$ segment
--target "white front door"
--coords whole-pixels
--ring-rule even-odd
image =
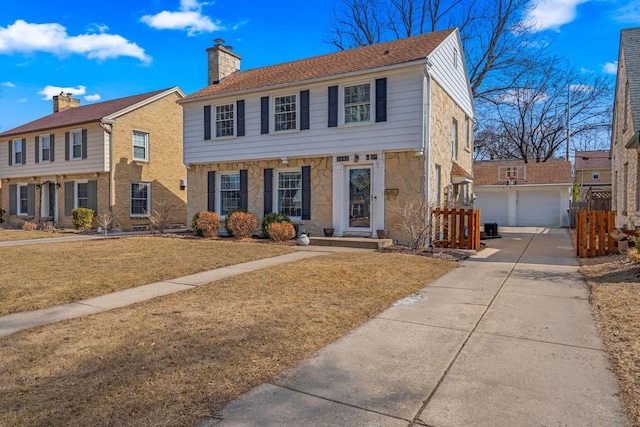
[[[372,229],[372,215],[373,211],[372,206],[372,166],[351,166],[347,168],[347,189],[346,193],[348,199],[346,204],[347,210],[347,230],[354,231],[370,232]]]

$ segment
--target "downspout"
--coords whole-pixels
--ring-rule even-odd
[[[109,136],[109,155],[108,159],[109,163],[108,167],[109,173],[109,182],[108,186],[109,200],[109,207],[108,205],[109,212],[113,212],[113,208],[115,197],[113,180],[114,182],[113,153],[113,122],[105,122],[101,120],[99,124]]]
[[[424,129],[422,145],[422,151],[424,155],[425,167],[425,201],[428,211],[430,210],[430,149],[431,107],[431,68],[432,64],[427,56],[424,70],[425,80],[424,88],[425,92],[424,97],[426,102],[424,103],[425,115],[426,116],[423,122]]]

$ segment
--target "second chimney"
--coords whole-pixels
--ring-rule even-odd
[[[71,93],[67,93],[61,92],[59,95],[53,96],[53,112],[56,113],[71,108],[80,107],[80,100],[73,97]]]
[[[217,39],[213,42],[217,43],[212,47],[207,49],[208,57],[208,80],[207,85],[216,84],[229,75],[240,70],[240,63],[241,57],[232,51],[232,46],[223,46],[224,40],[220,39]]]

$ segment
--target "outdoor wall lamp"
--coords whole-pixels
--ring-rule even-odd
[[[61,185],[61,184],[60,182],[56,182],[55,187],[57,188],[55,189],[60,189]]]
[[[359,161],[359,156],[356,152],[356,154],[354,154],[353,158],[353,162],[356,163]]]
[[[288,157],[282,157],[281,160],[283,164],[288,165],[289,163]]]

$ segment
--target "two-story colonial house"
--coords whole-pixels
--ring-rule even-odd
[[[171,208],[171,222],[184,225],[186,221],[186,173],[182,159],[182,109],[176,102],[185,96],[179,88],[175,87],[83,106],[79,100],[64,92],[53,98],[53,113],[0,134],[0,168],[3,189],[2,196],[8,222],[19,223],[21,219],[40,223],[52,220],[57,227],[71,227],[72,210],[78,207],[92,208],[96,214],[112,211],[116,215],[123,230],[149,226],[149,213],[160,203]]]
[[[188,170],[188,217],[202,210],[216,211],[223,217],[233,209],[247,209],[260,217],[274,211],[286,214],[314,235],[321,235],[323,228],[333,228],[337,236],[351,235],[376,237],[376,230],[387,229],[391,238],[403,241],[400,213],[408,201],[424,201],[430,206],[470,202],[472,154],[472,126],[475,114],[460,37],[456,28],[408,38],[240,72],[240,56],[220,43],[208,49],[208,86],[178,101],[184,108],[184,160]]]
[[[616,211],[616,227],[640,228],[640,28],[630,28],[621,30],[618,65],[615,91],[612,136],[610,152],[612,162],[613,180],[612,209]]]

